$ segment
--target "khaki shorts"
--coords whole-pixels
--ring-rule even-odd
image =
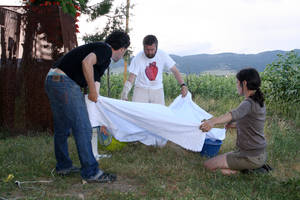
[[[135,102],[149,103],[160,104],[165,105],[164,96],[164,92],[162,88],[160,89],[152,89],[137,87],[135,87],[133,93],[132,101]]]
[[[227,154],[226,156],[228,167],[233,170],[255,169],[264,165],[266,161],[267,157],[267,153],[265,152],[257,156],[247,156],[241,155],[241,152],[239,151],[235,151]]]

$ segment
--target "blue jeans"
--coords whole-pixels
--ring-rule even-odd
[[[56,166],[56,170],[66,169],[72,166],[72,161],[69,156],[67,139],[71,130],[74,137],[80,161],[81,165],[81,176],[84,178],[90,178],[99,172],[98,163],[95,159],[92,150],[91,142],[92,132],[92,128],[89,119],[84,97],[78,85],[66,75],[48,75],[45,82],[45,87],[51,106],[54,124],[54,149],[57,162]]]

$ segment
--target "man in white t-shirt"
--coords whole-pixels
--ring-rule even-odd
[[[144,51],[142,51],[135,56],[132,61],[129,68],[130,75],[123,88],[121,95],[121,100],[128,100],[128,94],[132,87],[134,81],[135,79],[135,85],[132,99],[134,102],[153,103],[165,105],[164,99],[163,84],[162,82],[163,78],[163,70],[165,67],[173,73],[181,88],[181,93],[184,98],[188,91],[188,89],[183,80],[178,70],[175,65],[175,61],[165,52],[157,48],[158,42],[157,38],[153,35],[147,35],[143,41]]]

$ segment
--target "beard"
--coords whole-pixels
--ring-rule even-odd
[[[150,59],[154,58],[156,54],[157,50],[156,50],[154,54],[146,54],[145,52],[146,57]]]
[[[154,58],[155,56],[155,54],[146,54],[146,57],[150,59]]]

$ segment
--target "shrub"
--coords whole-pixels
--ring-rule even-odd
[[[279,59],[271,64],[267,65],[267,66],[262,74],[263,86],[262,88],[265,94],[266,100],[268,107],[278,113],[282,113],[288,116],[298,119],[300,118],[300,113],[296,111],[299,107],[300,103],[300,58],[293,50],[285,55],[278,55]]]
[[[300,58],[293,50],[285,55],[278,55],[279,59],[278,61],[271,63],[273,64],[268,64],[263,73],[262,78],[264,82],[263,88],[267,96],[267,100],[270,102],[274,101],[280,103],[295,103],[299,102],[300,98]]]

